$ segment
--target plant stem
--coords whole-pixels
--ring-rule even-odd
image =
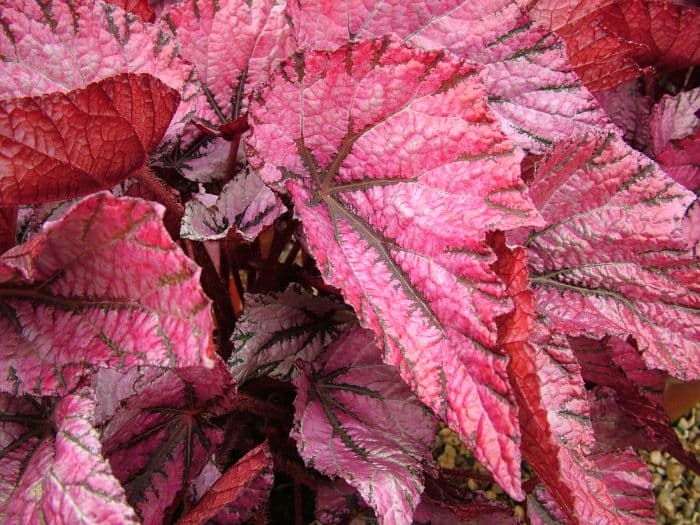
[[[158,201],[166,207],[170,213],[174,215],[179,221],[184,214],[184,207],[177,197],[175,197],[168,186],[159,178],[155,174],[149,167],[145,166],[136,171],[133,175],[136,178],[154,193]]]

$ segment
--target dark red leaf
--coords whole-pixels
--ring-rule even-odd
[[[126,74],[108,78],[74,91],[0,102],[0,205],[35,203],[65,199],[109,188],[144,166],[150,154],[160,142],[179,103],[179,94],[160,81],[148,75]]]
[[[155,19],[155,13],[149,4],[148,0],[104,0],[108,3],[120,7],[126,11],[138,15],[144,22],[153,22]]]

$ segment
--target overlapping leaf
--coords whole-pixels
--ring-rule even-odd
[[[188,0],[167,9],[162,15],[170,24],[182,49],[182,55],[197,67],[202,90],[196,116],[208,122],[218,124],[233,120],[246,111],[249,97],[254,87],[265,79],[275,66],[293,50],[290,28],[284,14],[285,3],[272,0],[257,0],[253,2],[242,0]]]
[[[159,144],[178,105],[179,94],[150,75],[123,74],[105,79],[65,94],[61,92],[43,96],[14,99],[0,103],[0,204],[29,204],[66,199],[109,188],[144,166],[149,156]]]
[[[0,15],[3,28],[0,35],[0,99],[4,100],[55,93],[67,93],[106,78],[124,73],[147,74],[157,78],[181,96],[182,101],[164,138],[170,140],[181,130],[189,113],[194,110],[196,87],[191,66],[178,57],[172,35],[165,27],[143,23],[138,17],[124,11],[118,7],[93,0],[36,2],[27,2],[23,0],[6,0]]]
[[[571,522],[582,524],[594,523],[625,524],[627,519],[616,512],[606,486],[599,478],[594,465],[586,456],[590,451],[594,441],[593,428],[588,417],[589,409],[578,363],[564,336],[556,331],[545,319],[537,319],[533,294],[529,287],[526,252],[524,248],[508,249],[502,235],[495,240],[499,258],[494,268],[506,283],[508,292],[515,302],[515,311],[502,319],[499,341],[509,355],[508,374],[518,402],[520,424],[523,438],[522,447],[524,456]]]
[[[652,108],[652,102],[651,98],[640,93],[640,81],[633,80],[610,89],[594,92],[596,99],[611,119],[623,132],[623,137],[625,141],[639,151],[647,151],[651,143],[651,133],[649,128]]]
[[[139,374],[130,376],[137,394],[123,400],[113,416],[103,423],[103,446],[105,455],[110,461],[115,475],[125,488],[128,499],[145,525],[167,523],[189,483],[198,475],[222,439],[222,431],[211,422],[211,418],[225,410],[226,396],[230,389],[230,378],[222,365],[210,370],[199,367],[163,371],[154,377],[148,368],[139,370]],[[150,382],[142,381],[138,375],[150,374]]]
[[[339,301],[309,294],[296,285],[290,285],[284,292],[273,294],[246,294],[245,299],[245,311],[237,322],[232,338],[234,349],[228,363],[231,373],[239,384],[259,374],[288,380],[294,372],[294,363],[298,358],[312,363],[323,349],[340,335],[355,319],[351,310]]]
[[[93,427],[95,403],[90,392],[84,389],[56,401],[48,415],[39,403],[29,398],[17,398],[0,392],[0,507],[0,520],[4,523],[20,523],[28,525],[51,523],[126,525],[136,525],[138,521],[134,512],[126,502],[124,490],[113,475],[108,462],[103,459],[98,431]]]
[[[136,199],[118,199],[105,192],[85,198],[58,220],[45,224],[41,233],[3,255],[0,262],[4,271],[0,279],[0,337],[3,343],[0,353],[0,390],[17,394],[53,395],[70,391],[84,374],[98,367],[110,367],[124,370],[135,365],[184,366],[212,366],[212,320],[210,305],[199,284],[199,270],[172,241],[161,222],[162,206]]]
[[[534,26],[515,0],[497,0],[482,2],[452,0],[448,2],[429,3],[419,0],[397,3],[384,0],[337,2],[330,0],[303,0],[289,4],[296,37],[301,45],[316,48],[332,49],[351,40],[377,36],[387,33],[395,33],[414,45],[428,49],[446,49],[461,57],[486,65],[486,82],[490,105],[500,118],[507,133],[519,146],[539,152],[546,150],[555,140],[576,135],[596,127],[607,126],[609,122],[590,94],[581,84],[569,65],[563,43],[553,34]]]
[[[305,462],[330,477],[339,476],[358,490],[362,497],[375,511],[380,524],[409,524],[423,488],[423,466],[431,462],[430,448],[434,438],[437,421],[401,381],[395,369],[381,363],[381,351],[374,342],[374,334],[358,327],[347,332],[311,365],[305,364],[303,373],[296,377],[295,421],[292,435]]]
[[[655,105],[650,122],[651,134],[653,141],[652,148],[656,159],[664,168],[665,172],[678,182],[693,191],[700,189],[700,87],[689,91],[683,92],[675,96],[666,95]]]
[[[529,192],[547,224],[545,228],[522,232],[512,236],[513,240],[526,243],[530,260],[529,266],[539,312],[549,318],[558,329],[569,335],[634,337],[648,367],[661,369],[681,379],[700,378],[700,362],[697,358],[700,338],[699,291],[693,283],[697,281],[697,269],[691,253],[687,253],[681,221],[694,196],[662,173],[655,164],[626,145],[614,135],[594,135],[585,139],[559,145],[539,165]]]
[[[505,358],[495,348],[495,317],[509,310],[509,301],[498,278],[488,267],[494,256],[484,241],[484,231],[540,222],[518,176],[521,155],[505,137],[489,111],[477,68],[438,52],[419,51],[388,37],[345,46],[334,52],[312,52],[296,55],[255,98],[252,108],[251,158],[267,183],[285,184],[304,226],[307,243],[328,283],[340,288],[363,322],[385,341],[385,362],[396,366],[416,394],[462,436],[510,494],[520,497],[517,417],[505,376]]]
[[[268,499],[273,481],[272,458],[267,443],[263,443],[248,453],[222,475],[215,466],[216,473],[210,471],[208,478],[201,486],[197,487],[199,491],[206,491],[193,509],[185,516],[178,521],[178,525],[198,525],[206,523],[217,522],[217,516],[222,515],[222,521],[228,525],[235,525],[247,521],[256,507]],[[210,462],[208,466],[213,467]]]
[[[264,228],[272,224],[286,209],[279,198],[266,186],[255,172],[247,169],[226,184],[218,196],[208,194],[204,196],[214,198],[215,202],[210,205],[196,198],[187,202],[180,232],[182,237],[200,241],[221,239],[229,235],[232,228],[244,240],[253,241]]]

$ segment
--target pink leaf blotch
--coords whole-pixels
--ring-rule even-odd
[[[72,92],[0,101],[0,205],[33,204],[70,198],[112,187],[146,164],[147,159],[160,142],[179,103],[179,94],[155,78],[148,75],[124,74],[107,78]]]
[[[95,402],[91,391],[83,389],[55,401],[46,415],[37,399],[17,398],[0,392],[0,416],[6,416],[15,422],[4,420],[0,425],[0,494],[0,520],[4,523],[19,523],[29,525],[38,525],[48,523],[86,525],[104,524],[109,525],[135,525],[139,523],[133,510],[126,502],[124,490],[112,473],[109,463],[103,457],[98,431],[94,426]]]
[[[698,272],[692,254],[686,251],[687,242],[681,223],[686,209],[694,199],[694,195],[662,173],[656,164],[631,148],[615,135],[598,134],[557,146],[539,165],[530,189],[531,196],[547,224],[545,228],[520,232],[510,240],[526,243],[528,250],[530,272],[539,312],[549,318],[558,329],[568,335],[598,338],[608,335],[624,338],[634,336],[647,367],[661,369],[681,379],[687,380],[700,378],[700,362],[697,358],[700,338],[699,291],[696,286]]]
[[[341,302],[330,298],[312,295],[293,283],[284,292],[268,294],[246,294],[244,314],[237,321],[235,330],[232,335],[233,351],[228,361],[229,370],[238,383],[260,375],[264,375],[288,381],[295,372],[294,364],[297,358],[312,363],[323,349],[334,340],[352,323],[356,321],[353,312]]]
[[[521,147],[537,152],[547,151],[556,140],[581,134],[592,129],[609,126],[606,116],[572,70],[563,42],[553,33],[535,26],[516,0],[496,0],[485,2],[466,0],[427,3],[423,0],[396,2],[385,0],[353,0],[343,3],[332,0],[298,0],[289,4],[296,37],[300,45],[316,49],[332,49],[349,41],[395,33],[411,44],[426,49],[446,49],[458,56],[484,65],[489,104],[500,120],[507,135]]]
[[[272,224],[286,209],[279,198],[265,185],[257,174],[251,170],[246,169],[225,185],[218,196],[205,195],[213,198],[217,199],[211,207],[195,198],[187,202],[180,232],[181,237],[199,241],[216,240],[226,238],[232,230],[244,240],[250,242],[254,240],[264,228]]]
[[[502,133],[495,117],[489,112],[479,68],[437,51],[421,51],[388,37],[344,46],[333,52],[304,52],[285,64],[264,89],[254,96],[249,147],[253,162],[268,183],[287,187],[303,224],[307,243],[327,282],[341,289],[364,323],[385,341],[384,362],[395,366],[417,395],[456,430],[511,495],[521,498],[517,416],[505,375],[505,357],[495,349],[496,317],[511,308],[498,277],[488,268],[494,257],[484,240],[485,231],[540,223],[518,174],[522,154]]]
[[[301,455],[307,463],[330,477],[340,477],[357,489],[362,497],[375,511],[381,525],[409,525],[423,488],[423,466],[432,463],[430,450],[438,422],[401,381],[395,370],[381,362],[381,350],[375,345],[372,332],[358,327],[347,332],[311,365],[303,363],[303,372],[294,380],[298,391],[295,403],[295,420],[292,434]]]
[[[85,374],[101,366],[124,370],[137,365],[182,366],[213,366],[213,323],[209,299],[203,294],[199,281],[199,269],[170,238],[162,223],[163,207],[139,199],[117,198],[104,191],[83,199],[58,220],[45,223],[43,230],[29,241],[5,253],[0,261],[9,274],[0,285],[0,338],[3,342],[0,352],[0,390],[17,394],[54,395],[70,391]]]

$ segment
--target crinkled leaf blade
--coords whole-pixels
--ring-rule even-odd
[[[692,283],[697,281],[697,262],[687,250],[681,221],[694,196],[661,172],[658,166],[611,134],[590,136],[584,139],[560,144],[540,164],[530,189],[533,200],[547,223],[546,228],[520,232],[510,238],[527,244],[530,261],[529,265],[539,312],[547,317],[567,335],[597,338],[608,335],[624,338],[634,336],[647,367],[661,369],[684,380],[700,377],[700,362],[697,358],[700,333],[698,311],[700,300],[697,289]]]
[[[162,138],[179,103],[179,94],[152,76],[125,74],[107,78],[74,91],[0,102],[0,205],[33,204],[70,198],[112,187],[143,166]]]
[[[304,365],[304,373],[298,375],[294,382],[297,389],[294,426],[292,435],[305,462],[330,477],[340,477],[358,490],[363,498],[375,511],[381,525],[409,524],[423,488],[423,466],[432,462],[430,450],[437,424],[436,420],[401,381],[395,369],[381,363],[381,350],[375,345],[373,333],[358,327],[347,332],[313,363]]]
[[[246,305],[242,316],[238,319],[232,337],[233,351],[228,361],[229,370],[238,383],[259,375],[265,375],[288,381],[295,371],[294,366],[296,359],[311,362],[355,320],[353,313],[346,305],[334,299],[312,295],[293,283],[284,292],[268,294],[247,294],[244,299]]]
[[[505,358],[494,349],[496,334],[495,317],[509,309],[509,302],[496,275],[488,268],[494,256],[484,241],[484,231],[539,222],[518,175],[521,154],[505,136],[489,111],[477,68],[442,53],[417,50],[388,37],[345,46],[334,52],[306,52],[287,63],[256,97],[252,107],[250,154],[266,182],[286,185],[303,224],[307,243],[328,283],[340,288],[363,322],[385,341],[384,361],[395,366],[417,395],[462,436],[510,494],[520,497],[516,418],[505,376]]]
[[[490,104],[508,134],[519,146],[538,152],[547,151],[555,140],[583,133],[594,128],[609,125],[608,121],[589,92],[583,87],[569,64],[562,41],[549,31],[536,27],[515,0],[498,0],[487,2],[453,0],[436,4],[418,0],[398,3],[384,0],[337,2],[330,0],[305,0],[288,4],[299,45],[315,48],[332,49],[350,40],[380,36],[386,33],[395,33],[413,45],[428,49],[446,49],[463,58],[484,64],[486,69],[486,83]]]
[[[46,223],[42,231],[27,242],[4,254],[0,261],[15,273],[0,286],[0,332],[3,343],[0,355],[0,391],[46,395],[70,391],[82,376],[99,367],[115,368],[123,371],[135,365],[183,366],[213,366],[212,321],[209,299],[203,294],[199,281],[199,269],[172,240],[162,225],[163,207],[137,199],[118,199],[105,192],[83,199],[58,220]]]
[[[508,372],[518,403],[524,458],[537,474],[571,522],[580,524],[595,523],[626,524],[627,520],[616,511],[606,486],[600,479],[593,463],[586,458],[594,441],[593,428],[588,417],[589,411],[585,388],[578,363],[564,336],[556,331],[546,320],[537,318],[533,293],[529,287],[526,250],[522,247],[511,250],[506,247],[504,238],[501,234],[495,241],[499,259],[494,268],[506,283],[508,292],[515,302],[515,311],[502,318],[499,340],[509,356]]]
[[[26,398],[15,398],[6,394],[0,394],[0,414],[14,416],[20,420],[25,419],[29,424],[4,422],[0,424],[0,446],[6,447],[27,434],[32,436],[12,452],[0,454],[0,470],[3,474],[1,484],[3,497],[0,501],[0,518],[5,523],[20,523],[30,525],[49,523],[81,524],[136,525],[138,521],[133,510],[127,503],[123,489],[112,473],[109,463],[103,458],[98,431],[94,426],[95,401],[88,390],[84,389],[56,401],[50,419],[42,421],[42,416]],[[6,491],[14,483],[14,491]]]
[[[273,480],[272,458],[267,443],[265,442],[249,452],[215,481],[193,509],[177,522],[178,525],[202,525],[225,509],[229,505],[233,505],[237,509],[251,510],[268,499]],[[227,522],[231,525],[245,521],[249,516],[241,512],[243,519],[236,520],[234,516],[227,516]]]

